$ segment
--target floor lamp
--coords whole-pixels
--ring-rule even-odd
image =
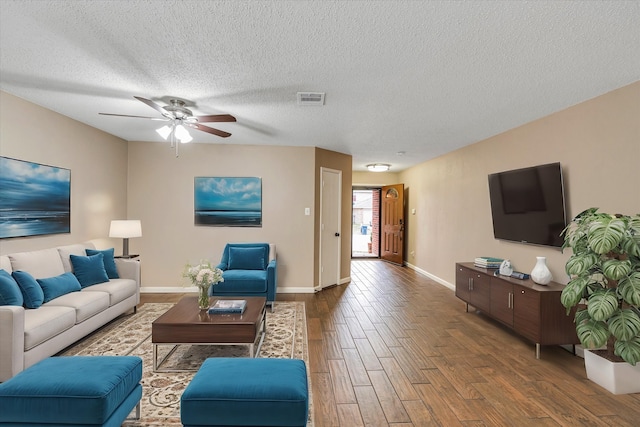
[[[139,255],[129,255],[129,238],[142,237],[141,220],[112,220],[109,233],[109,237],[118,238],[123,238],[123,251],[122,258],[133,258]]]

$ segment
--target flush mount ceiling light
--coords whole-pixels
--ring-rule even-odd
[[[372,172],[385,172],[389,170],[391,165],[387,164],[377,163],[373,163],[375,164],[370,164],[366,165],[367,169]]]

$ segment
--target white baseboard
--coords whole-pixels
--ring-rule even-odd
[[[151,286],[141,286],[140,289],[140,293],[197,293],[197,287],[167,287],[159,286],[155,287]]]
[[[405,266],[429,278],[446,287],[455,292],[455,286],[452,284],[434,275],[407,262],[405,262]]]
[[[144,286],[140,288],[140,293],[197,293],[198,289],[194,286],[188,287],[174,287],[152,286]],[[296,293],[313,293],[315,292],[314,288],[304,287],[283,287],[277,289],[277,294]]]
[[[277,290],[277,294],[281,294],[298,293],[302,294],[311,293],[315,293],[315,289],[312,287],[284,287],[280,288],[280,286]]]

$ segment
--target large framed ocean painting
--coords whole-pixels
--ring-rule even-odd
[[[260,178],[252,177],[195,177],[194,211],[195,225],[214,226],[245,227],[262,227],[262,183]]]
[[[71,171],[67,169],[4,157],[0,157],[0,239],[52,234],[70,233],[70,201]]]

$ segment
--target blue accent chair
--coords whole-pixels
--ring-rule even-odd
[[[273,303],[276,297],[277,279],[277,269],[275,245],[266,243],[228,243],[224,249],[221,260],[217,267],[223,271],[224,281],[210,287],[209,296],[231,297],[240,296],[261,296],[266,297],[267,303],[273,309]]]

